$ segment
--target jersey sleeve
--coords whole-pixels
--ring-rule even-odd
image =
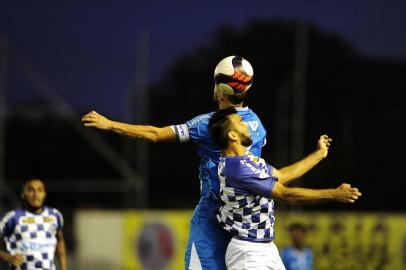
[[[53,211],[57,219],[58,230],[62,230],[64,226],[64,221],[63,216],[59,210],[55,209],[53,209]]]
[[[205,115],[200,115],[190,120],[185,123],[171,126],[172,129],[175,133],[179,142],[190,142],[188,141],[196,142],[209,137],[208,130],[208,123],[210,118],[210,114],[203,114]]]
[[[277,178],[272,176],[272,167],[267,164],[267,170],[261,168],[256,164],[246,160],[240,160],[237,168],[227,168],[230,176],[229,179],[237,188],[236,190],[241,192],[248,193],[265,197],[269,198],[270,197]],[[229,172],[230,169],[234,171]]]
[[[15,225],[15,221],[14,216],[15,218],[15,211],[10,211],[1,217],[0,222],[0,236],[5,237],[6,237],[10,236],[14,229]]]

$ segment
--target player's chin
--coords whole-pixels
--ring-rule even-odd
[[[31,207],[36,208],[41,208],[43,205],[43,201],[34,201],[29,203]]]

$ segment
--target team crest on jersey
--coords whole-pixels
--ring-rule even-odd
[[[258,121],[250,121],[246,122],[249,126],[252,131],[254,132],[258,129],[259,123]]]

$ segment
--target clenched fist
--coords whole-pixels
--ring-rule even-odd
[[[319,151],[323,159],[324,158],[328,155],[329,148],[332,141],[332,139],[327,135],[322,135],[319,140],[318,142],[317,151]]]

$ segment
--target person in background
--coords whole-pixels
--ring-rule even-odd
[[[45,206],[46,190],[43,181],[39,179],[30,179],[22,186],[21,197],[23,203],[22,207],[11,211],[5,214],[0,220],[0,237],[4,239],[7,251],[0,250],[0,259],[8,263],[11,270],[35,270],[39,269],[48,270],[55,270],[54,257],[56,251],[60,266],[59,270],[68,270],[64,237],[62,229],[63,227],[63,219],[62,215],[57,209]]]
[[[289,230],[292,240],[292,244],[282,249],[281,253],[281,257],[286,269],[287,270],[314,270],[314,259],[312,249],[306,246],[306,240],[307,228],[304,224],[300,223],[294,223],[289,226]]]

